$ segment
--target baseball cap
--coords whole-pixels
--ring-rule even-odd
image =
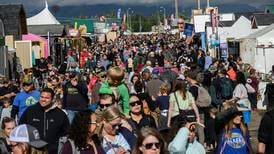
[[[27,143],[36,148],[41,148],[47,145],[47,142],[44,141],[40,139],[39,133],[37,129],[34,127],[30,125],[24,124],[20,125],[19,125],[12,130],[11,133],[10,137],[10,141],[15,142],[20,142]]]
[[[31,85],[33,82],[31,78],[27,77],[25,77],[22,81],[23,86],[27,85]]]

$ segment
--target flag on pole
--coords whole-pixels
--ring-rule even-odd
[[[126,18],[127,18],[125,13],[123,16],[123,23],[126,23]]]
[[[170,18],[172,22],[175,18],[174,17],[174,14],[172,14]]]
[[[104,21],[105,20],[105,16],[100,16],[99,19],[100,21]]]

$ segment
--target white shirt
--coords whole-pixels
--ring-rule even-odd
[[[115,136],[115,140],[114,141],[110,141],[106,138],[103,139],[103,148],[106,153],[107,154],[116,154],[115,152],[115,150],[116,152],[119,147],[123,147],[126,151],[130,150],[130,146],[126,140],[123,136],[123,135],[119,133],[119,134]]]
[[[235,88],[233,92],[233,97],[239,98],[239,100],[237,102],[238,104],[243,105],[248,108],[251,108],[250,101],[248,99],[248,89],[242,84],[238,84]]]

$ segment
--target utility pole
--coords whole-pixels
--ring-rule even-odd
[[[163,9],[164,13],[163,11],[164,15],[164,21],[166,18],[166,11],[165,7],[161,6],[160,9]]]
[[[142,30],[141,17],[141,15],[139,15],[139,32],[143,31]]]
[[[200,10],[200,0],[197,0],[198,4],[198,10]]]
[[[159,11],[157,11],[158,24],[160,27],[160,18]]]
[[[210,7],[209,2],[209,0],[207,0],[207,8],[209,8]]]
[[[130,8],[128,8],[126,14],[127,12],[126,17],[126,26],[128,30],[130,26],[129,25],[129,12],[128,11],[132,9]]]
[[[178,19],[179,15],[178,14],[178,0],[175,0],[175,19]]]
[[[132,16],[134,12],[135,11],[131,10],[131,16],[129,11],[130,21],[130,29],[132,32]]]

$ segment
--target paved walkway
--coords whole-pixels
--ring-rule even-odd
[[[265,112],[265,110],[260,110],[256,111],[252,111],[251,116],[252,120],[249,126],[247,127],[249,127],[250,137],[251,137],[250,139],[251,145],[254,151],[256,152],[257,150],[258,141],[257,137],[258,133],[258,129],[260,124],[261,119]]]

